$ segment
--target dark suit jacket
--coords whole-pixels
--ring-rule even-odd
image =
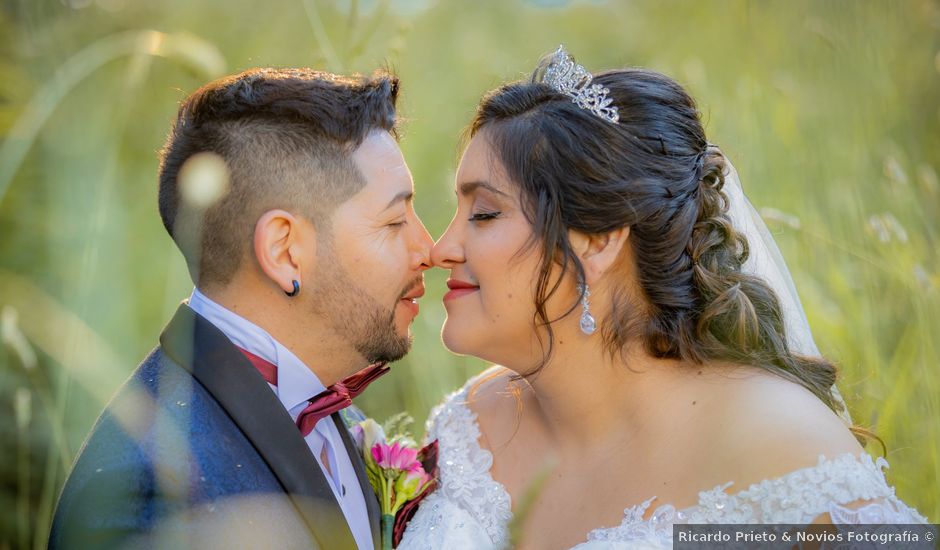
[[[99,418],[78,456],[59,499],[50,536],[50,548],[123,547],[258,547],[343,549],[356,547],[353,537],[323,473],[290,416],[256,370],[222,332],[183,304],[160,337],[160,345],[144,360]],[[366,476],[361,458],[338,414],[333,415],[365,493],[374,544],[379,549],[379,508]]]

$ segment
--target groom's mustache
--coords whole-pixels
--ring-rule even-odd
[[[401,292],[399,299],[404,299],[410,295],[419,294],[423,295],[424,278],[423,273],[411,281],[409,285]],[[410,297],[416,297],[415,295]]]

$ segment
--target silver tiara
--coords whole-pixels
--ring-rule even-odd
[[[613,123],[617,123],[619,119],[618,107],[612,105],[613,99],[608,96],[610,90],[598,84],[592,84],[593,76],[582,66],[576,63],[570,54],[561,46],[557,49],[548,59],[541,81],[557,91],[570,97],[574,103],[600,117]]]

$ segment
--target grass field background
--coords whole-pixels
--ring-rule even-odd
[[[933,1],[600,1],[268,0],[264,2],[209,0],[1,0],[0,5],[0,175],[0,548],[43,548],[54,502],[74,455],[105,402],[154,344],[162,326],[191,288],[183,262],[162,227],[156,209],[156,155],[181,99],[209,79],[254,66],[310,66],[341,72],[368,72],[385,65],[402,78],[403,151],[417,181],[416,207],[433,236],[441,235],[455,207],[452,189],[460,136],[482,94],[503,82],[526,76],[540,56],[562,43],[592,70],[632,65],[663,71],[688,87],[700,103],[709,136],[735,162],[752,202],[762,211],[790,265],[821,350],[842,368],[840,385],[856,421],[873,429],[888,444],[889,476],[899,495],[933,520],[940,520],[940,181],[940,3]],[[407,409],[421,425],[433,404],[485,366],[481,361],[450,355],[439,342],[445,272],[431,270],[412,353],[360,399],[360,406],[379,419]]]

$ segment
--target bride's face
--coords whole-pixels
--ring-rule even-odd
[[[431,258],[434,265],[451,271],[448,281],[449,292],[443,297],[447,315],[441,335],[447,348],[456,353],[472,355],[517,369],[540,355],[534,320],[535,308],[533,299],[541,255],[541,245],[537,242],[528,247],[533,229],[521,209],[519,191],[509,180],[487,141],[485,128],[471,140],[460,163],[455,183],[458,206],[455,216],[432,250]]]

